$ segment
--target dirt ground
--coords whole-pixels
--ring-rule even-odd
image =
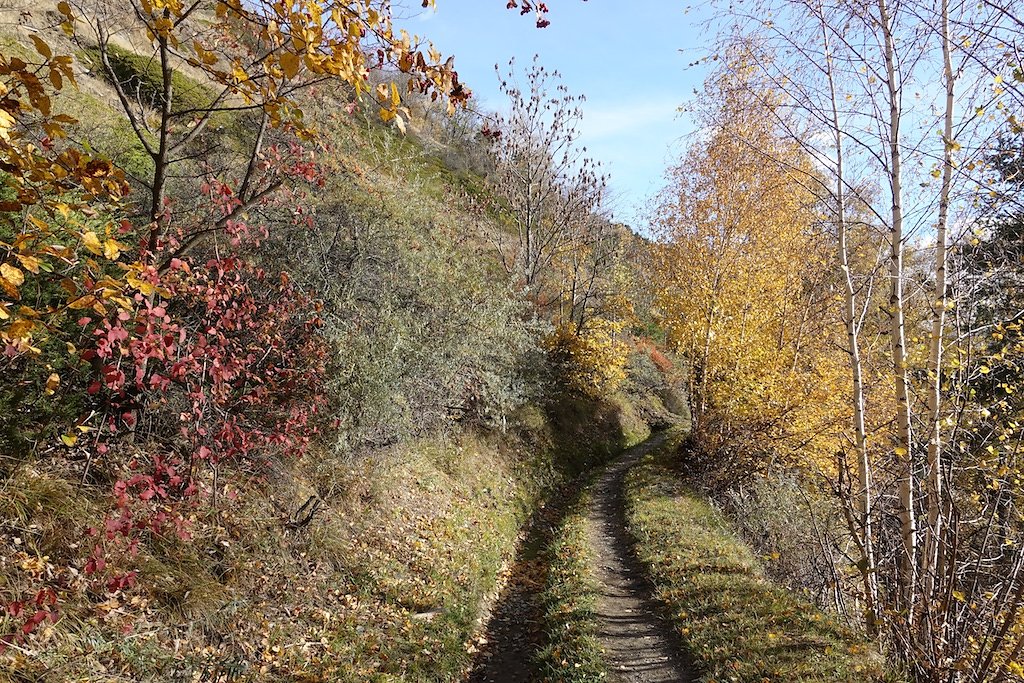
[[[669,628],[659,618],[642,570],[633,554],[625,523],[623,484],[626,473],[642,457],[661,443],[665,435],[656,435],[646,442],[628,450],[605,470],[593,488],[592,501],[587,510],[589,540],[595,563],[592,571],[600,590],[597,603],[598,633],[612,681],[644,683],[687,683],[695,679],[681,654],[682,650]],[[537,566],[539,554],[551,539],[551,530],[557,526],[560,511],[554,506],[535,515],[503,593],[493,611],[476,665],[468,678],[468,683],[526,683],[536,679],[532,666],[533,656],[541,635],[539,593],[543,571]]]

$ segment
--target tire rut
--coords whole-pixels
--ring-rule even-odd
[[[539,596],[546,567],[543,556],[544,550],[551,542],[553,530],[557,527],[567,508],[564,502],[544,506],[535,512],[519,545],[514,562],[508,571],[508,578],[492,611],[482,637],[482,643],[465,683],[523,683],[535,680],[534,657],[542,638]]]

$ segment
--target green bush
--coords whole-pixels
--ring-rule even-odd
[[[316,225],[264,249],[269,265],[290,272],[324,300],[326,331],[337,349],[331,380],[343,448],[388,444],[457,421],[502,427],[513,410],[537,396],[542,384],[544,360],[538,345],[539,332],[527,316],[525,303],[517,299],[506,284],[490,275],[488,263],[450,238],[432,223],[401,207],[367,201],[343,180],[326,188]],[[401,199],[423,201],[416,195]]]

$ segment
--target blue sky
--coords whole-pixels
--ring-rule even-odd
[[[420,12],[417,0],[408,0],[413,6],[400,24],[412,33],[431,39],[442,53],[456,55],[456,69],[486,109],[499,109],[504,105],[493,66],[515,57],[519,66],[528,66],[536,52],[546,67],[558,70],[572,93],[585,95],[582,143],[610,174],[614,217],[641,229],[643,210],[649,196],[661,187],[665,167],[680,153],[682,138],[692,129],[688,120],[676,111],[703,82],[704,72],[700,67],[686,68],[707,49],[706,30],[700,25],[707,13],[672,0],[548,0],[550,27],[537,30],[532,19],[506,9],[504,0],[437,0],[437,11]]]

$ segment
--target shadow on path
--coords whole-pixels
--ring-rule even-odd
[[[540,597],[547,575],[546,549],[551,543],[553,536],[578,494],[574,492],[571,496],[539,509],[532,517],[509,572],[508,580],[493,608],[485,633],[486,641],[480,649],[466,683],[526,683],[537,679],[534,673],[534,657],[543,639]]]

